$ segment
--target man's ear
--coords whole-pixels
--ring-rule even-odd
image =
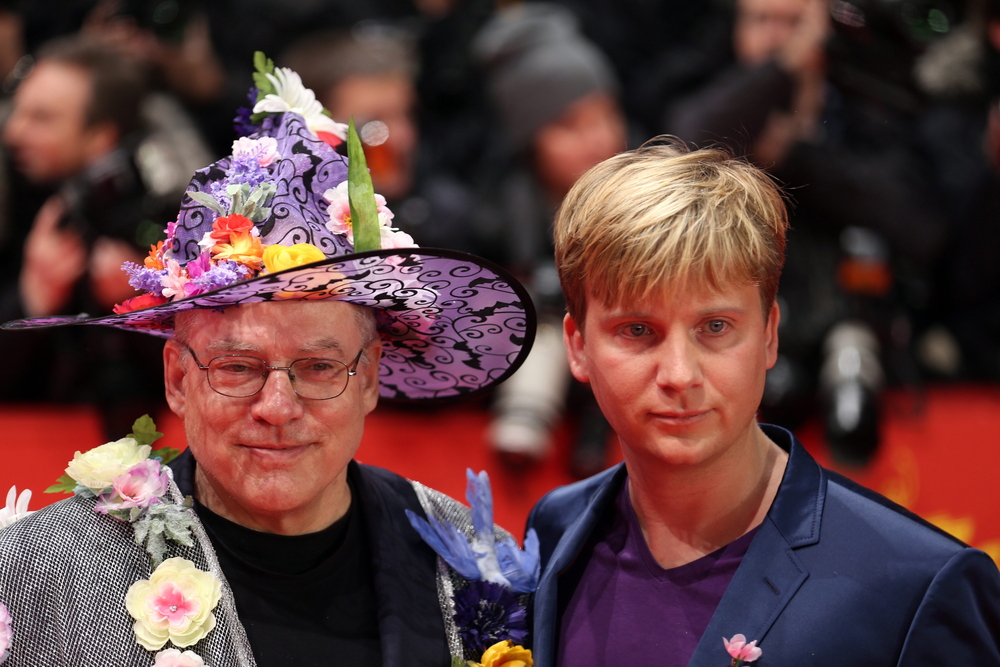
[[[378,401],[380,385],[379,380],[379,365],[382,352],[382,344],[380,339],[376,338],[367,348],[365,354],[367,362],[363,360],[358,365],[356,379],[361,381],[362,387],[362,399],[364,403],[365,414],[370,413],[376,406]]]
[[[772,306],[765,324],[766,367],[768,369],[772,368],[776,362],[778,351],[778,332],[780,321],[780,308],[776,299]]]
[[[182,344],[172,339],[166,342],[163,350],[164,370],[165,392],[167,401],[170,408],[177,416],[183,419],[186,407],[186,397],[184,385],[184,380],[186,373],[183,362],[185,353]]]
[[[563,335],[570,369],[574,377],[581,382],[589,382],[589,368],[582,331],[573,319],[571,315],[567,313],[564,318],[563,327]]]

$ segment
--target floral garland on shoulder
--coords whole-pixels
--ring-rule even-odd
[[[136,543],[148,552],[153,568],[150,578],[137,581],[129,588],[123,604],[135,621],[133,628],[138,643],[151,652],[157,651],[153,667],[207,667],[201,657],[191,651],[180,651],[202,640],[216,625],[214,610],[221,598],[221,581],[212,573],[198,569],[191,561],[178,557],[165,559],[169,543],[193,548],[192,526],[194,522],[193,500],[187,496],[182,503],[172,503],[168,497],[170,478],[163,466],[181,453],[178,449],[166,448],[152,449],[151,445],[162,436],[149,416],[145,415],[134,422],[132,433],[122,439],[99,446],[84,453],[77,451],[59,480],[46,493],[69,492],[84,498],[96,498],[94,512],[131,525]],[[169,641],[177,647],[162,650]]]
[[[527,533],[523,552],[511,537],[498,543],[494,539],[493,500],[488,475],[484,470],[477,475],[470,468],[467,472],[466,498],[470,505],[474,535],[470,538],[448,521],[429,515],[427,520],[409,510],[405,510],[410,523],[428,545],[468,583],[453,594],[453,620],[460,637],[464,655],[452,655],[452,667],[533,667],[531,651],[521,646],[528,634],[526,606],[527,597],[537,589],[540,572],[539,540],[533,528]]]

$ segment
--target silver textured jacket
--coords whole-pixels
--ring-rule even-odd
[[[13,645],[4,667],[152,667],[154,654],[137,644],[132,619],[125,607],[125,594],[134,582],[151,576],[150,559],[143,548],[135,544],[130,525],[93,511],[95,500],[75,496],[44,508],[0,531],[0,599],[12,615]],[[384,665],[448,665],[450,654],[462,652],[452,619],[451,592],[459,577],[426,546],[408,523],[404,509],[448,520],[471,536],[470,510],[450,497],[381,469],[351,463],[359,488],[374,559],[375,589],[379,602],[379,627]],[[202,524],[194,519],[195,547],[172,546],[168,555],[190,559],[199,569],[210,571],[223,582],[221,599],[215,610],[216,627],[191,649],[210,667],[252,667],[256,665],[230,589]],[[174,503],[183,500],[178,485],[171,481],[169,494]],[[497,527],[495,536],[500,541],[510,535]]]

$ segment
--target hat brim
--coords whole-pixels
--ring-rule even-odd
[[[536,325],[534,307],[524,287],[503,269],[483,259],[457,251],[427,248],[409,248],[363,252],[341,256],[265,275],[188,298],[125,313],[104,316],[48,317],[17,320],[3,324],[1,329],[16,330],[74,325],[99,325],[131,330],[167,338],[173,335],[173,318],[180,312],[195,309],[224,309],[242,304],[271,301],[335,299],[375,309],[384,349],[380,367],[381,397],[399,399],[433,399],[475,395],[506,379],[520,366],[533,344]]]

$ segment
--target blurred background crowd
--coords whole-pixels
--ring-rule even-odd
[[[235,108],[246,105],[255,50],[298,72],[336,120],[356,118],[377,192],[385,196],[399,226],[423,245],[468,251],[506,266],[530,288],[538,311],[539,334],[528,362],[491,397],[490,445],[511,465],[524,466],[547,455],[554,426],[564,418],[576,422],[571,468],[580,477],[602,468],[610,432],[588,390],[571,381],[561,344],[562,299],[552,257],[550,222],[561,200],[580,173],[607,157],[666,133],[695,146],[722,144],[772,173],[788,192],[792,227],[780,296],[781,358],[768,375],[761,419],[793,428],[818,415],[835,456],[847,463],[865,463],[877,449],[880,397],[887,387],[902,386],[919,401],[926,382],[956,379],[1000,381],[1000,0],[560,0],[552,2],[473,0],[0,0],[0,320],[59,314],[103,314],[134,293],[119,268],[124,261],[139,261],[174,217],[191,173],[232,150]],[[0,332],[0,402],[84,402],[99,406],[110,438],[126,433],[137,415],[163,408],[158,339],[94,327],[71,327],[30,333]]]

